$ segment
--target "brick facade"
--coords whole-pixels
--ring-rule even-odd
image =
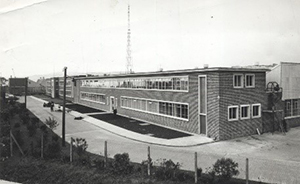
[[[255,73],[255,88],[233,88],[233,75],[236,73],[245,75],[250,73],[249,72],[245,73],[246,72],[221,72],[220,75],[220,98],[219,102],[220,108],[219,131],[219,135],[221,140],[250,135],[255,134],[257,128],[262,132],[262,118],[254,118],[250,117],[250,119],[246,119],[242,120],[239,118],[235,121],[228,121],[228,106],[237,105],[240,109],[240,105],[250,105],[260,103],[261,105],[261,109],[265,109],[267,102],[265,90],[265,73]],[[251,114],[251,108],[250,111]]]
[[[197,134],[199,133],[199,91],[198,76],[202,75],[206,76],[207,86],[206,92],[207,96],[206,132],[206,136],[219,140],[233,139],[232,138],[256,134],[258,130],[263,132],[263,119],[262,121],[263,112],[260,117],[241,120],[240,118],[235,121],[228,121],[228,106],[235,105],[248,105],[257,104],[261,104],[261,110],[266,109],[267,101],[265,90],[265,71],[249,70],[214,70],[212,71],[181,72],[180,75],[171,73],[162,75],[156,74],[150,76],[188,76],[189,82],[189,91],[167,91],[157,90],[135,89],[109,88],[103,88],[81,87],[81,83],[80,79],[76,79],[76,87],[73,88],[74,102],[107,111],[111,111],[110,106],[110,97],[114,97],[117,101],[117,110],[119,114],[165,126]],[[187,103],[189,116],[188,120],[183,120],[145,112],[129,109],[121,108],[121,96],[167,101]],[[233,88],[233,75],[237,73],[240,74],[255,74],[255,88]],[[97,103],[80,99],[80,92],[86,92],[103,94],[105,97],[105,104]],[[140,76],[132,76],[135,77],[142,77]]]

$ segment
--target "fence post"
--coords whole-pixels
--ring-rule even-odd
[[[150,166],[151,162],[150,151],[150,146],[148,146],[148,160],[147,164],[148,168],[147,166],[148,170],[148,173],[147,171],[149,177],[151,174],[151,164]]]
[[[12,132],[10,129],[10,155],[12,158],[13,154],[13,143],[12,136]]]
[[[43,159],[44,158],[43,154],[44,150],[44,145],[43,141],[44,143],[43,138],[43,132],[41,135],[41,158]]]
[[[71,136],[70,145],[70,161],[72,164],[73,158],[73,139]]]
[[[195,152],[194,160],[195,168],[195,183],[198,183],[198,172],[197,159],[197,152]]]
[[[105,163],[105,167],[107,167],[108,163],[107,165],[107,141],[105,141],[104,149],[104,153],[105,161],[104,159]]]
[[[249,160],[250,159],[246,158],[246,184],[250,183],[249,182]]]

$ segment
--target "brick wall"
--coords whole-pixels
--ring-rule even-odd
[[[221,72],[220,75],[220,113],[219,126],[220,135],[219,139],[223,140],[228,139],[255,134],[257,128],[262,132],[262,118],[257,118],[251,119],[253,118],[242,120],[240,118],[240,107],[238,111],[239,113],[239,119],[235,121],[228,121],[228,106],[235,105],[249,105],[259,103],[261,103],[261,108],[264,110],[267,104],[267,101],[265,97],[265,72],[255,73],[250,73],[255,75],[255,88],[233,88],[233,75],[236,72]],[[242,73],[238,72],[238,74],[249,74],[247,73]],[[251,105],[250,107],[250,115],[251,113]]]
[[[228,106],[235,105],[248,105],[260,103],[261,105],[261,109],[266,109],[267,101],[265,90],[265,73],[263,72],[250,73],[255,75],[255,88],[243,88],[239,89],[233,88],[233,76],[234,72],[222,72],[217,71],[213,72],[202,72],[183,74],[189,76],[189,92],[161,91],[157,90],[120,89],[92,88],[84,87],[80,88],[80,82],[78,79],[74,91],[74,102],[108,111],[110,110],[110,104],[100,104],[79,99],[80,91],[99,93],[104,94],[106,99],[108,98],[109,102],[110,103],[110,96],[117,98],[117,109],[119,114],[125,115],[162,125],[194,133],[199,133],[198,112],[198,75],[207,75],[207,136],[218,140],[222,140],[249,135],[256,134],[256,128],[262,131],[263,124],[261,116],[260,118],[232,121],[228,121]],[[162,116],[134,110],[125,109],[120,107],[121,103],[120,98],[122,96],[135,97],[140,98],[153,99],[167,101],[180,102],[189,104],[189,120],[187,121]]]
[[[198,95],[198,88],[193,89],[198,86],[198,81],[196,75],[194,76],[189,76],[189,92],[184,92],[162,91],[157,90],[119,89],[97,88],[82,87],[79,92],[77,91],[76,95],[80,95],[80,91],[96,93],[104,94],[106,99],[110,99],[111,96],[117,98],[117,110],[119,114],[125,115],[131,117],[136,118],[166,126],[194,133],[198,133],[198,118],[197,114],[198,110]],[[153,99],[167,101],[187,103],[189,104],[189,119],[188,121],[157,115],[139,111],[121,108],[121,96],[124,96],[140,98]],[[74,100],[78,102],[78,103],[108,111],[110,110],[110,104],[101,104],[78,99]],[[186,76],[188,74],[182,74]]]

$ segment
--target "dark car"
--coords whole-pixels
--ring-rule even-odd
[[[53,102],[47,102],[49,103],[45,103],[44,102],[43,107],[51,107],[52,103]]]

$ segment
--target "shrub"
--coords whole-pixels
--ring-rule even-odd
[[[238,163],[234,162],[231,158],[221,158],[220,160],[219,158],[213,166],[213,170],[218,177],[219,175],[221,179],[225,180],[229,180],[234,176],[235,176],[239,174],[238,167]]]
[[[77,153],[79,157],[81,157],[85,154],[86,150],[88,147],[88,145],[85,139],[81,138],[76,138],[75,141],[76,153]]]
[[[130,163],[129,153],[124,153],[122,154],[118,154],[114,155],[114,159],[112,165],[112,169],[113,173],[118,174],[128,174],[132,173],[133,167]]]
[[[97,168],[97,169],[102,170],[105,168],[105,161],[102,159],[97,158],[93,160],[92,161],[92,165]]]
[[[164,160],[160,161],[160,166],[156,168],[155,172],[154,173],[157,178],[161,180],[175,180],[179,179],[177,177],[180,172],[180,165],[177,161],[176,165],[170,158],[169,160],[163,159]]]
[[[48,127],[52,130],[54,130],[59,124],[54,118],[48,117],[50,118],[46,119],[45,124],[49,126]]]
[[[147,174],[148,170],[148,163],[149,161],[147,160],[143,160],[141,163],[141,164],[137,171],[140,172],[142,173],[140,174]],[[153,163],[151,158],[150,158],[150,166],[151,172],[153,169]]]

